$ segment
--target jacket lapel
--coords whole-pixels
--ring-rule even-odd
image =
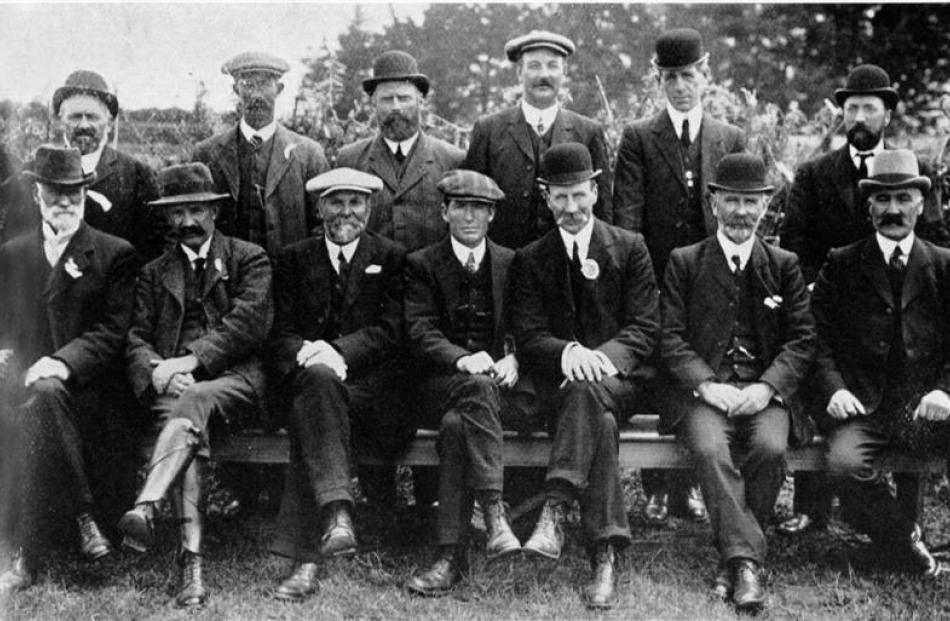
[[[215,146],[213,159],[221,170],[227,182],[232,197],[236,200],[239,193],[239,179],[237,146],[238,132],[238,126],[236,126],[224,134]]]
[[[503,260],[498,246],[489,240],[486,239],[491,272],[494,321],[494,326],[496,334],[500,334],[504,326],[504,296],[506,284],[506,276],[509,266],[508,262]]]
[[[853,213],[855,208],[854,201],[854,183],[852,175],[853,164],[850,158],[849,148],[846,143],[842,148],[837,151],[834,160],[831,172],[832,182],[839,194],[841,199]]]
[[[437,281],[442,289],[446,300],[446,311],[451,314],[458,304],[459,289],[460,285],[458,268],[456,266],[458,261],[453,252],[450,240],[447,238],[440,246],[436,264],[434,270]]]
[[[714,179],[714,165],[720,161],[725,154],[722,128],[711,120],[708,115],[704,114],[700,130],[701,154],[701,169],[699,183],[702,187],[696,189],[704,197],[701,203],[707,233],[712,234],[717,230],[717,222],[708,201],[706,199],[705,184]]]
[[[295,156],[294,152],[297,145],[289,140],[288,132],[282,126],[278,124],[273,137],[274,141],[273,148],[267,172],[265,184],[265,198],[271,196],[277,188],[278,185],[290,166],[291,162]]]
[[[654,146],[660,153],[663,159],[673,172],[683,191],[687,191],[681,159],[679,152],[678,140],[670,118],[668,112],[665,110],[654,117],[651,128],[654,136]]]
[[[902,291],[901,309],[906,309],[913,300],[929,288],[929,283],[933,281],[933,268],[931,255],[919,239],[915,239],[908,259]]]
[[[347,283],[347,288],[344,295],[344,308],[351,307],[361,292],[362,282],[366,268],[369,266],[376,255],[377,245],[375,239],[369,235],[365,235],[361,239],[352,258]]]
[[[93,188],[100,185],[106,179],[115,173],[117,158],[116,152],[112,148],[107,145],[103,150],[99,161],[96,168],[96,181],[92,186]]]
[[[230,248],[225,244],[220,232],[216,231],[213,234],[212,241],[207,258],[205,268],[201,299],[205,299],[207,296],[221,280],[228,277],[227,270],[230,263]]]
[[[886,267],[880,250],[873,236],[866,239],[861,250],[861,269],[870,282],[877,293],[891,308],[895,307],[890,283],[886,271]]]
[[[67,274],[65,266],[71,262],[70,270],[75,266],[75,271],[81,275],[90,264],[90,255],[95,251],[89,233],[88,225],[81,222],[79,228],[67,245],[57,263],[51,270],[44,293],[52,309],[53,301],[66,291],[76,278]]]
[[[184,262],[180,255],[182,251],[176,244],[167,251],[163,258],[164,264],[162,272],[162,285],[178,304],[179,309],[184,309]]]
[[[529,133],[530,129],[527,124],[520,106],[513,109],[513,113],[509,115],[508,122],[508,132],[512,139],[530,161],[535,162],[534,148]]]
[[[560,144],[576,141],[572,120],[564,113],[563,109],[559,109],[554,121],[552,131],[551,145]]]
[[[731,300],[735,299],[735,280],[734,275],[720,244],[715,236],[707,237],[705,242],[706,246],[701,256],[701,261],[699,282],[705,281],[704,276],[709,277],[716,283],[715,287],[710,287],[710,290],[716,290],[727,299]]]
[[[420,132],[416,141],[406,162],[406,166],[402,178],[399,183],[399,188],[394,197],[394,200],[399,198],[403,194],[409,190],[425,176],[427,169],[427,165],[434,161],[434,156],[428,148],[425,134]]]
[[[399,191],[399,180],[386,144],[385,143],[381,134],[378,134],[376,138],[370,145],[368,158],[370,172],[381,178],[394,194]]]

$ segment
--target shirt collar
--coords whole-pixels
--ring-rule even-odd
[[[189,247],[181,243],[180,246],[186,257],[193,266],[196,259],[202,259],[207,260],[213,236],[212,234],[199,248],[197,253]]]
[[[524,116],[529,126],[536,130],[539,123],[543,126],[545,132],[552,126],[556,119],[559,109],[558,103],[543,109],[538,108],[530,104],[522,97],[521,104],[521,108]]]
[[[914,243],[915,237],[914,232],[910,232],[906,237],[899,241],[892,240],[876,232],[875,235],[878,245],[882,253],[885,263],[889,262],[896,246],[900,246],[902,252],[901,261],[906,265]]]
[[[456,257],[464,267],[467,263],[470,252],[475,254],[475,263],[476,267],[480,267],[485,254],[487,245],[484,237],[475,248],[470,248],[461,243],[450,235],[451,244],[453,251]]]
[[[95,171],[99,163],[107,141],[105,136],[99,143],[98,147],[94,152],[81,156],[82,167],[85,174],[89,174]]]
[[[358,237],[346,245],[340,245],[335,243],[328,237],[324,235],[324,238],[331,263],[335,271],[339,272],[339,263],[338,259],[341,248],[347,263],[351,263],[359,243],[361,237]]]
[[[680,112],[667,103],[667,111],[670,117],[675,133],[679,139],[684,119],[689,119],[690,138],[691,142],[695,141],[700,131],[703,114],[703,109],[701,103],[695,106],[686,113]]]
[[[747,240],[741,244],[736,244],[725,236],[721,231],[717,231],[716,235],[720,246],[723,252],[730,270],[732,270],[734,264],[731,257],[738,255],[740,260],[740,269],[745,269],[751,254],[755,239],[754,234]]]
[[[241,132],[244,138],[250,143],[252,136],[259,135],[265,143],[275,134],[277,124],[276,119],[267,125],[260,129],[253,129],[242,116],[239,124]]]
[[[395,155],[397,148],[401,146],[403,155],[407,157],[419,135],[417,131],[412,137],[400,142],[392,141],[384,137],[383,139],[392,154]]]
[[[883,138],[869,151],[860,151],[850,144],[848,145],[849,149],[850,157],[857,167],[859,164],[858,154],[860,153],[864,154],[869,153],[875,156],[884,151],[884,145]]]
[[[587,258],[592,235],[594,220],[592,215],[587,224],[575,235],[570,234],[560,227],[558,229],[563,243],[569,259],[572,259],[574,242],[576,241],[578,246],[578,252],[580,260],[583,261]]]

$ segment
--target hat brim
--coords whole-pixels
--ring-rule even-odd
[[[932,183],[931,179],[925,176],[910,176],[898,175],[892,180],[884,180],[883,178],[867,179],[863,179],[858,182],[859,189],[863,194],[868,194],[874,191],[883,189],[888,190],[893,190],[908,187],[916,187],[924,194],[928,193],[932,187]]]
[[[547,49],[566,58],[572,55],[573,51],[564,46],[549,42],[534,42],[507,51],[506,56],[510,62],[518,62],[523,55],[527,52],[540,49]]]
[[[481,203],[485,204],[487,206],[494,206],[502,199],[493,199],[480,196],[476,196],[460,194],[446,194],[444,197],[445,201],[456,200],[462,200]]]
[[[375,78],[369,78],[362,81],[363,90],[370,96],[374,93],[376,88],[380,83],[397,81],[407,81],[414,84],[425,97],[428,93],[430,88],[430,83],[427,77],[423,74],[406,74],[404,75],[398,75]]]
[[[119,107],[117,97],[111,93],[97,89],[83,87],[69,86],[62,86],[54,92],[52,103],[54,115],[59,115],[59,110],[63,101],[72,96],[77,95],[89,95],[100,99],[106,106],[114,119],[117,116]]]
[[[895,88],[885,88],[862,90],[838,89],[834,92],[835,99],[839,107],[843,108],[844,104],[848,97],[855,96],[876,96],[880,97],[888,108],[895,109],[899,100],[899,95]]]
[[[322,198],[332,193],[342,191],[348,191],[371,195],[375,190],[362,186],[343,184],[339,184],[326,188],[321,191],[317,189],[305,188],[309,192],[319,192],[318,196]]]
[[[721,191],[741,193],[770,193],[775,190],[775,186],[771,185],[766,185],[760,186],[756,185],[740,186],[730,186],[709,182],[706,187],[711,191]]]
[[[572,185],[597,178],[603,171],[599,169],[592,171],[583,171],[562,175],[552,176],[549,180],[538,176],[537,182],[542,185],[551,186],[557,186]]]
[[[675,66],[668,66],[660,65],[655,57],[651,59],[651,65],[657,70],[673,71],[688,68],[704,62],[708,60],[710,55],[708,51],[696,60],[686,64]]]
[[[23,170],[22,176],[34,182],[64,187],[69,187],[88,186],[95,182],[98,177],[96,171],[86,174],[81,178],[61,179],[52,179],[35,173],[29,170]]]
[[[208,192],[197,192],[195,193],[184,194],[165,197],[148,202],[147,205],[152,206],[161,206],[186,203],[191,203],[212,202],[225,199],[230,198],[230,194],[219,194]]]

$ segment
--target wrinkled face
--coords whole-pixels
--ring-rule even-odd
[[[239,74],[235,79],[233,89],[240,99],[240,107],[243,118],[252,128],[259,129],[273,121],[276,98],[282,91],[284,87],[276,74],[264,71],[247,71]]]
[[[698,64],[674,70],[661,70],[659,79],[667,99],[672,107],[679,112],[688,112],[700,103],[702,94],[707,86],[708,79],[706,74]]]
[[[50,225],[56,233],[73,230],[78,227],[84,216],[85,186],[63,186],[41,183],[34,184],[34,197],[40,209],[42,219]]]
[[[860,151],[866,151],[872,149],[881,141],[885,129],[891,119],[891,111],[886,108],[883,100],[879,97],[871,95],[853,95],[844,101],[844,125],[848,142]]]
[[[768,199],[768,194],[759,192],[734,192],[718,190],[713,194],[713,210],[718,222],[719,228],[727,238],[737,244],[741,244],[751,238],[754,234],[767,205]]]
[[[545,109],[555,104],[565,76],[566,68],[565,58],[551,50],[543,48],[524,52],[519,60],[517,72],[525,100],[530,104],[541,109]]]
[[[551,185],[546,190],[547,203],[558,226],[573,235],[578,233],[591,219],[594,205],[597,200],[597,184],[592,180],[570,185]]]
[[[401,142],[411,137],[419,130],[421,105],[423,101],[422,93],[413,83],[406,81],[390,81],[378,84],[373,94],[373,99],[376,110],[377,123],[383,136],[392,141]]]
[[[486,237],[490,222],[494,219],[495,205],[481,201],[463,198],[451,198],[447,205],[443,203],[442,219],[448,224],[450,233],[457,241],[468,247],[474,248]]]
[[[885,237],[898,241],[904,238],[913,231],[917,220],[923,209],[923,193],[917,188],[900,188],[892,190],[882,189],[872,192],[868,200],[870,216],[875,230]]]
[[[348,244],[358,238],[366,227],[370,216],[369,195],[349,190],[339,190],[320,198],[318,204],[319,210],[324,222],[325,235],[333,242],[340,245]]]
[[[106,140],[112,125],[112,117],[106,105],[98,97],[82,94],[69,97],[62,102],[59,109],[59,121],[69,145],[78,149],[83,155],[95,152],[102,141]]]
[[[164,207],[170,226],[170,232],[175,240],[197,252],[201,245],[213,234],[215,227],[215,221],[218,211],[218,202],[195,202],[168,205]]]

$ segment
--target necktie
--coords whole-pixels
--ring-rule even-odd
[[[249,141],[251,145],[253,150],[255,151],[259,149],[263,143],[263,139],[259,134],[255,134],[251,136],[250,141]]]
[[[866,179],[868,176],[867,160],[873,157],[873,153],[858,153],[857,156],[860,161],[858,167],[858,179]]]
[[[545,127],[543,122],[540,118],[536,127],[536,130],[539,136],[543,136],[545,132]]]
[[[681,134],[680,135],[680,140],[683,147],[688,148],[691,144],[689,122],[688,118],[683,121]]]
[[[468,258],[465,264],[466,271],[470,274],[475,274],[478,268],[475,257],[474,252],[470,251]]]
[[[737,255],[732,255],[730,259],[733,266],[733,274],[737,281],[740,276],[742,271],[741,264],[741,258]]]
[[[338,255],[338,275],[341,287],[345,292],[349,273],[349,265],[343,252],[342,248],[341,248]]]
[[[205,269],[206,259],[199,257],[193,260],[193,269],[196,282],[202,282]]]
[[[406,157],[401,148],[401,144],[399,144],[395,153],[395,158],[398,163],[401,164],[405,161]]]
[[[890,268],[896,272],[901,273],[904,271],[905,266],[901,258],[903,255],[902,250],[900,246],[896,246],[889,260],[888,264]]]

